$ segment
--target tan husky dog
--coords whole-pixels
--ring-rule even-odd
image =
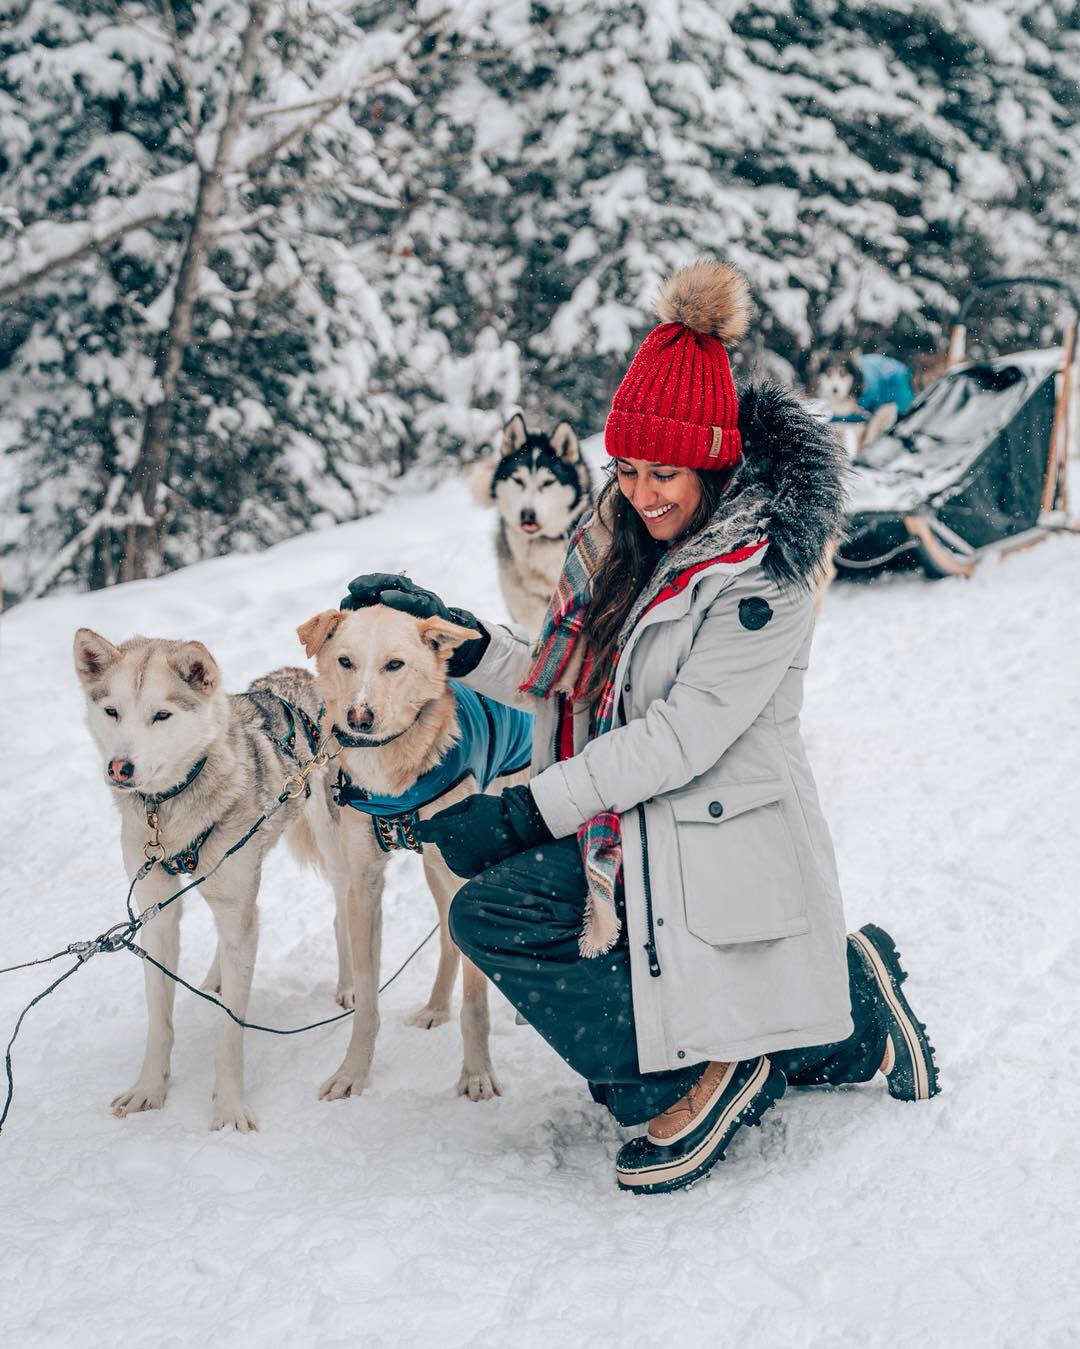
[[[352,611],[328,610],[309,619],[297,629],[308,656],[316,658],[318,694],[326,709],[325,726],[342,730],[340,763],[354,786],[380,796],[399,797],[442,760],[459,735],[455,699],[447,680],[447,664],[457,645],[479,634],[437,618],[422,619],[379,605]],[[371,816],[343,806],[340,819],[342,849],[348,873],[348,916],[354,968],[355,1012],[352,1036],[342,1063],[321,1088],[323,1098],[336,1099],[361,1093],[368,1078],[379,1024],[378,997],[381,936],[381,904],[387,854],[378,844]],[[461,1018],[463,1064],[456,1089],[476,1102],[502,1093],[488,1051],[490,1030],[486,977],[465,958]],[[447,1023],[460,955],[450,936],[447,918],[452,898],[463,882],[448,869],[435,847],[423,846],[423,868],[439,914],[441,949],[435,980],[426,1004],[407,1019],[411,1025],[427,1029]],[[424,819],[479,789],[471,775],[416,812]],[[496,779],[491,791],[526,780],[527,771]],[[366,742],[349,746],[345,740]]]
[[[311,741],[318,737],[318,701],[312,674],[300,669],[279,670],[253,683],[246,694],[225,695],[214,658],[202,643],[135,637],[117,646],[85,627],[74,639],[74,663],[87,700],[87,725],[102,754],[104,775],[122,816],[121,839],[126,870],[132,878],[144,862],[144,848],[152,837],[147,815],[155,811],[164,858],[138,886],[133,898],[140,911],[178,891],[193,876],[209,871],[278,796],[286,779],[311,757]],[[311,792],[290,801],[199,888],[218,929],[217,955],[205,982],[240,1019],[245,1019],[256,956],[258,891],[264,857],[283,833],[331,879],[338,901],[339,1003],[351,1007],[352,983],[344,920],[346,880],[339,850],[338,812],[324,768],[310,777]],[[144,961],[149,1026],[143,1065],[134,1085],[112,1101],[117,1117],[163,1106],[170,1072],[175,983]],[[211,1126],[248,1132],[258,1126],[243,1092],[243,1029],[221,1012]],[[137,938],[151,956],[173,971],[178,967],[181,900],[176,900],[147,923]]]

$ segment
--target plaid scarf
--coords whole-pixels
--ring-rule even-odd
[[[594,654],[581,639],[594,575],[610,543],[610,531],[595,513],[574,534],[536,645],[534,663],[520,691],[558,700],[554,752],[556,761],[570,757],[583,747],[574,740],[574,703],[582,703],[594,666]],[[591,710],[588,725],[589,740],[614,728],[617,705],[616,673],[623,651],[642,616],[652,607],[682,590],[696,572],[721,560],[737,561],[764,546],[764,537],[744,549],[725,553],[734,541],[731,537],[732,520],[707,526],[698,535],[665,552],[622,623],[604,685]],[[582,825],[577,832],[588,887],[584,926],[578,945],[583,956],[598,956],[612,949],[619,937],[620,927],[614,900],[622,866],[621,816],[615,811],[603,811]]]

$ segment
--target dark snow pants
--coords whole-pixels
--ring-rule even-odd
[[[647,1122],[676,1102],[702,1074],[704,1063],[647,1075],[638,1069],[629,955],[624,928],[618,944],[606,957],[582,958],[577,944],[583,923],[586,882],[577,839],[567,838],[523,852],[487,870],[463,886],[453,901],[448,921],[455,942],[574,1070],[587,1079],[594,1099],[605,1105],[622,1126]],[[848,959],[854,1033],[842,1043],[769,1054],[793,1086],[869,1081],[883,1061],[886,1034],[879,1021],[877,990],[859,954],[849,942]]]

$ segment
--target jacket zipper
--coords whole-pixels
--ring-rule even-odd
[[[648,842],[644,803],[638,806],[640,834],[641,838],[646,909],[647,933],[647,940],[644,946],[648,959],[650,976],[655,977],[661,976],[661,968],[658,960],[655,942],[651,882],[649,869]]]

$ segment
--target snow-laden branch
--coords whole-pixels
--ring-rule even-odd
[[[44,594],[57,579],[102,532],[109,529],[123,530],[131,526],[147,526],[153,524],[139,495],[133,497],[130,508],[124,512],[117,512],[116,507],[127,481],[125,475],[119,473],[110,481],[101,507],[80,531],[59,551],[30,585],[23,598],[34,599]]]
[[[93,205],[88,219],[69,222],[41,220],[28,227],[15,242],[10,259],[0,267],[0,304],[32,289],[46,277],[81,260],[90,253],[110,247],[130,232],[191,212],[208,159],[193,130],[193,145],[197,162],[157,179],[124,198],[103,197]],[[256,137],[242,138],[232,167],[234,174],[254,177],[265,172],[284,152],[303,140],[360,91],[398,82],[403,96],[409,92],[400,81],[402,61],[411,55],[417,42],[438,28],[449,11],[443,8],[407,32],[388,57],[365,72],[363,78],[332,95],[283,109],[262,108],[261,115],[268,118],[272,112],[296,114],[303,106],[315,109],[314,115],[302,119],[267,144]],[[239,128],[234,125],[231,133],[234,138]],[[389,200],[371,204],[391,205]]]
[[[201,168],[206,168],[199,151],[199,115],[196,105],[193,86],[189,77],[185,60],[180,41],[171,0],[162,0],[164,14],[176,72],[182,90],[189,123],[192,149]]]
[[[189,210],[197,181],[198,168],[192,164],[154,181],[125,198],[106,197],[95,203],[90,219],[66,223],[43,219],[28,227],[15,242],[12,259],[0,268],[0,303],[31,289],[47,276],[80,260],[92,252],[109,247],[132,231],[159,223]]]

